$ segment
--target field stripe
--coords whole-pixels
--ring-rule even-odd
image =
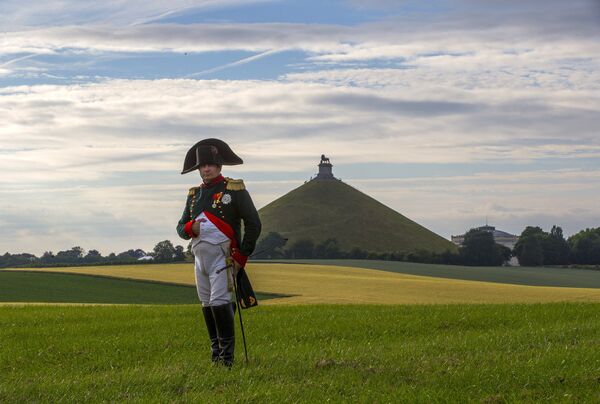
[[[600,271],[591,269],[551,267],[481,267],[416,263],[396,261],[331,259],[331,260],[308,259],[304,260],[296,260],[258,261],[262,263],[270,263],[324,265],[363,268],[396,273],[452,279],[500,283],[520,285],[535,286],[574,287],[585,288],[600,288]]]
[[[188,285],[170,285],[157,283],[152,281],[103,277],[98,275],[35,271],[0,270],[0,301],[63,303],[67,302],[82,303],[127,303],[150,304],[191,304],[198,301],[196,289]]]
[[[595,289],[523,286],[484,282],[425,277],[353,268],[312,265],[300,265],[288,264],[278,269],[275,265],[264,265],[251,272],[254,283],[263,290],[277,289],[283,293],[297,293],[302,295],[277,302],[282,304],[301,303],[366,303],[389,304],[484,303],[528,303],[570,301],[600,301],[600,291]]]
[[[267,293],[294,295],[290,297],[269,299],[261,303],[266,305],[277,304],[320,304],[324,303],[343,304],[442,304],[467,303],[537,303],[570,301],[587,302],[600,302],[600,290],[591,288],[576,288],[516,285],[429,277],[339,266],[293,264],[253,263],[248,265],[248,272],[255,290]],[[164,265],[114,266],[51,268],[47,270],[53,271],[105,275],[128,279],[140,279],[194,285],[194,273],[192,264],[169,264]]]

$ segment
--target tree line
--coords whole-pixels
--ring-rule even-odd
[[[561,265],[600,265],[600,228],[585,229],[565,240],[561,226],[555,226],[547,233],[539,227],[528,226],[523,231],[513,249],[496,243],[491,232],[477,229],[472,229],[466,233],[463,244],[455,251],[448,250],[440,253],[424,250],[409,252],[373,252],[356,247],[348,251],[342,249],[335,238],[330,238],[318,243],[308,239],[297,240],[287,247],[286,240],[280,233],[272,232],[259,241],[254,258],[265,259],[371,259],[474,266],[497,266],[506,264],[514,255],[522,266]]]
[[[286,240],[281,234],[274,232],[268,234],[259,241],[253,258],[260,259],[359,259],[405,261],[409,262],[477,266],[497,266],[506,264],[514,255],[522,266],[561,265],[600,265],[600,228],[585,229],[566,239],[560,226],[554,226],[548,233],[539,227],[528,226],[522,232],[513,250],[495,243],[491,232],[483,230],[473,229],[466,233],[463,244],[456,252],[448,250],[440,253],[423,250],[408,252],[374,252],[355,247],[348,251],[342,249],[335,238],[330,238],[318,243],[308,239],[300,239],[286,246]],[[130,249],[117,254],[113,253],[104,256],[95,249],[87,251],[78,246],[55,253],[47,251],[40,257],[28,253],[14,254],[6,253],[0,257],[0,268],[13,267],[35,267],[89,265],[105,265],[143,263],[162,263],[191,261],[193,257],[190,250],[190,244],[186,249],[179,245],[175,246],[167,239],[156,244],[152,251],[147,252],[141,249]],[[149,258],[144,261],[139,261],[143,257]]]
[[[39,257],[29,253],[14,254],[6,253],[0,256],[0,268],[15,267],[39,267],[93,265],[107,265],[141,263],[156,263],[179,262],[190,260],[191,256],[190,251],[179,245],[175,246],[167,239],[156,244],[152,251],[147,252],[141,249],[130,249],[116,254],[113,252],[104,257],[98,250],[92,249],[86,252],[81,246],[75,246],[70,249],[57,252],[56,254],[51,251],[46,251]],[[143,257],[147,258],[147,260],[139,260]]]
[[[517,257],[521,265],[531,266],[550,265],[600,265],[600,227],[582,230],[567,239],[564,238],[562,229],[557,226],[553,226],[549,233],[538,227],[529,226],[522,232],[518,241],[513,250],[513,254]]]

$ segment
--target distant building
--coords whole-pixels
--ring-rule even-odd
[[[499,244],[507,247],[512,250],[517,242],[519,237],[515,235],[499,230],[497,230],[494,226],[490,226],[486,224],[487,225],[476,228],[476,230],[481,230],[491,232],[493,235],[495,242]],[[461,234],[463,235],[451,236],[451,241],[457,245],[462,245],[464,241],[465,234]]]
[[[143,256],[137,259],[139,261],[150,261],[154,260],[154,257],[150,256]]]

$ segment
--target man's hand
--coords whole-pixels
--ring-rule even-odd
[[[194,233],[195,237],[198,237],[200,234],[200,223],[202,223],[208,221],[204,218],[200,218],[195,221],[192,226],[192,232]]]
[[[194,233],[194,237],[198,237],[200,233],[200,223],[197,221],[192,224],[192,232]]]

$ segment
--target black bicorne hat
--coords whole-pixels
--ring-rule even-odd
[[[227,143],[219,139],[209,138],[210,139],[205,139],[197,143],[189,149],[185,157],[183,169],[181,175],[195,170],[205,164],[228,165],[236,165],[243,164],[243,160],[233,152]]]

